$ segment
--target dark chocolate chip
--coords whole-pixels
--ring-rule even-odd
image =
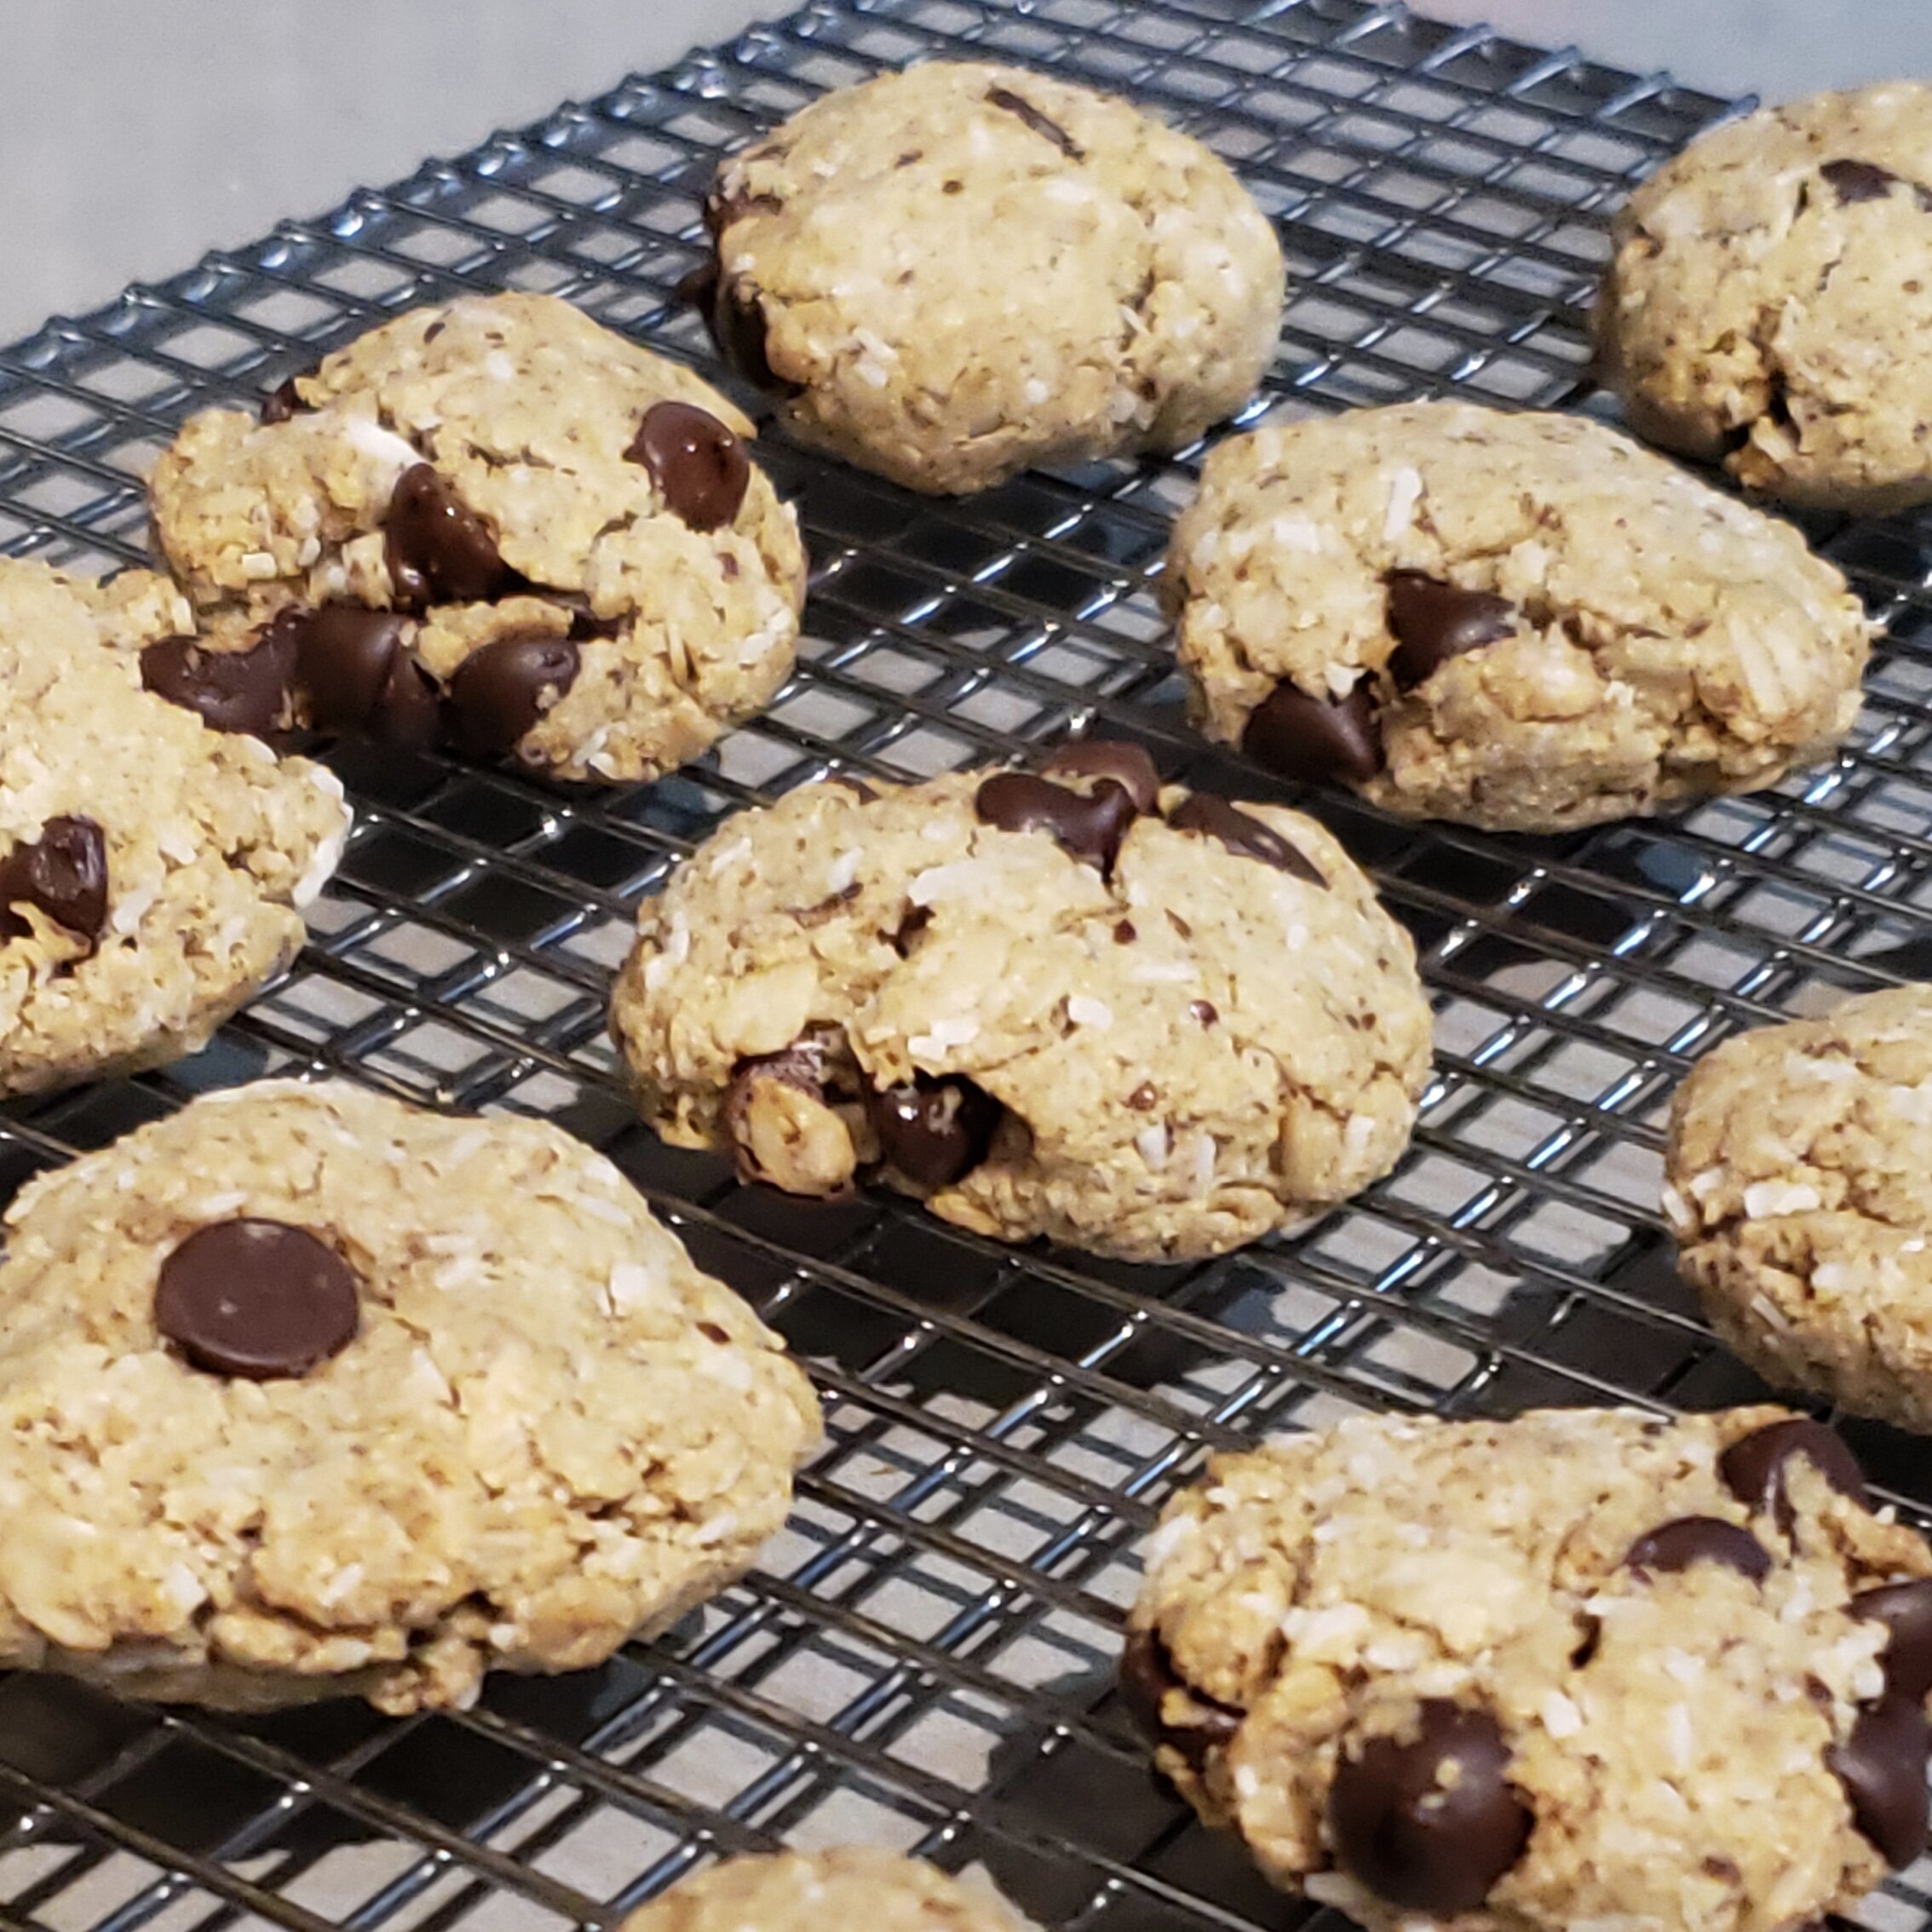
[[[204,1226],[181,1241],[161,1263],[154,1303],[158,1330],[193,1366],[216,1374],[260,1380],[302,1375],[342,1351],[356,1335],[359,1313],[355,1275],[338,1252],[307,1229],[270,1219],[241,1218]]]
[[[720,279],[720,271],[716,257],[707,258],[686,273],[675,285],[673,292],[676,302],[681,306],[697,310],[710,331],[711,326],[711,311],[716,297]]]
[[[361,731],[385,743],[423,747],[435,741],[440,722],[440,700],[434,685],[416,660],[405,641],[406,620],[398,614],[349,605],[328,605],[313,614],[301,630],[296,677],[307,699],[310,722],[317,730]]]
[[[704,409],[683,402],[663,401],[653,405],[645,413],[625,457],[647,469],[672,512],[693,530],[707,532],[731,524],[743,503],[750,477],[750,464],[740,440],[719,419]]]
[[[779,1053],[741,1060],[735,1067],[724,1099],[724,1119],[735,1149],[738,1170],[742,1178],[756,1181],[767,1178],[751,1153],[751,1136],[746,1126],[750,1103],[759,1083],[777,1082],[796,1089],[819,1101],[824,1098],[825,1043],[808,1034]]]
[[[1800,1417],[1773,1423],[1743,1438],[1724,1451],[1718,1459],[1718,1473],[1724,1484],[1751,1511],[1770,1513],[1788,1534],[1794,1519],[1785,1487],[1785,1464],[1795,1455],[1808,1459],[1831,1487],[1863,1507],[1868,1496],[1857,1462],[1841,1438],[1824,1423]]]
[[[1199,832],[1213,838],[1235,854],[1256,860],[1308,883],[1326,888],[1327,881],[1298,848],[1265,824],[1216,796],[1194,792],[1173,814],[1168,822],[1179,831]]]
[[[421,463],[405,470],[396,484],[384,521],[385,559],[399,605],[418,609],[434,603],[486,601],[512,588],[518,580],[504,564],[488,523],[463,503],[454,490],[429,463]]]
[[[759,388],[776,394],[796,395],[802,388],[778,375],[770,364],[767,346],[767,329],[762,304],[755,293],[745,292],[720,276],[716,282],[704,316],[715,344],[727,364]]]
[[[921,1073],[911,1084],[897,1085],[867,1095],[867,1113],[887,1165],[915,1187],[934,1190],[953,1184],[985,1159],[1001,1116],[1001,1105],[969,1079],[956,1076],[935,1077]]]
[[[1885,198],[1901,177],[1875,164],[1854,158],[1842,158],[1824,163],[1818,170],[1841,204],[1856,204]]]
[[[1117,922],[1113,930],[1113,938],[1116,944],[1124,945],[1133,943],[1137,937],[1137,929],[1130,920],[1124,918]]]
[[[1057,748],[1042,767],[1044,774],[1076,776],[1113,780],[1128,793],[1137,813],[1151,813],[1156,807],[1159,785],[1159,773],[1149,755],[1139,746],[1123,741],[1090,739],[1073,741]]]
[[[308,613],[290,610],[270,622],[245,651],[220,652],[206,649],[189,637],[169,637],[146,647],[140,654],[142,681],[145,689],[199,716],[211,729],[267,736],[285,723],[301,630]]]
[[[1679,1573],[1698,1562],[1712,1562],[1735,1571],[1755,1581],[1761,1581],[1770,1573],[1771,1557],[1748,1530],[1722,1519],[1706,1516],[1688,1516],[1670,1521],[1636,1539],[1624,1558],[1624,1567],[1650,1575]]]
[[[1055,122],[1019,95],[1002,86],[993,86],[985,95],[988,104],[1020,119],[1031,130],[1052,142],[1067,158],[1078,162],[1085,159],[1085,150]]]
[[[1889,1693],[1921,1701],[1932,1688],[1932,1579],[1920,1579],[1870,1589],[1854,1596],[1846,1607],[1852,1617],[1881,1622],[1889,1628],[1889,1639],[1882,1658]]]
[[[1860,1710],[1847,1739],[1826,1750],[1826,1763],[1843,1785],[1858,1829],[1895,1870],[1911,1863],[1924,1848],[1928,1825],[1927,1762],[1932,1749],[1932,1733],[1921,1703],[1905,1696],[1889,1696]]]
[[[1204,1767],[1210,1749],[1228,1745],[1238,1731],[1245,1714],[1205,1697],[1184,1683],[1175,1671],[1166,1649],[1154,1631],[1130,1632],[1119,1665],[1118,1686],[1122,1704],[1131,1721],[1152,1745],[1170,1746],[1197,1772]],[[1162,1710],[1169,1692],[1182,1692],[1195,1721],[1183,1725],[1168,1723]]]
[[[1389,663],[1396,684],[1406,690],[1423,682],[1449,659],[1511,635],[1520,625],[1520,613],[1508,600],[1490,593],[1464,589],[1415,572],[1398,571],[1388,578],[1388,618],[1398,645]]]
[[[1211,1003],[1202,998],[1190,1003],[1188,1012],[1204,1028],[1214,1025],[1219,1019],[1218,1010]]]
[[[1136,814],[1131,796],[1116,782],[1102,782],[1087,796],[1030,773],[1001,772],[985,780],[975,793],[975,808],[981,821],[1010,831],[1046,831],[1070,854],[1106,872],[1110,870],[1121,842]]]
[[[511,635],[487,643],[461,663],[449,682],[449,704],[459,744],[474,756],[495,756],[511,750],[575,680],[581,664],[578,647],[567,637]]]
[[[35,839],[17,843],[0,864],[0,941],[28,936],[33,929],[19,907],[30,903],[59,927],[87,940],[91,950],[106,926],[107,906],[107,870],[105,837],[97,821],[85,816],[61,815],[46,820]]]
[[[284,379],[264,400],[259,411],[259,421],[265,425],[274,425],[287,422],[296,414],[310,412],[311,405],[302,398],[296,386],[297,377],[292,375]]]
[[[1335,779],[1354,783],[1366,782],[1382,769],[1383,754],[1372,695],[1365,679],[1342,699],[1327,701],[1308,696],[1286,680],[1281,682],[1249,717],[1242,739],[1242,749],[1251,758],[1284,776],[1311,781]]]
[[[1368,1741],[1355,1757],[1343,1757],[1337,1766],[1328,1803],[1328,1825],[1339,1865],[1382,1900],[1440,1918],[1477,1908],[1520,1855],[1532,1828],[1532,1815],[1508,1781],[1509,1749],[1494,1719],[1486,1712],[1430,1699],[1419,1705],[1420,1734],[1406,1744],[1385,1736]]]

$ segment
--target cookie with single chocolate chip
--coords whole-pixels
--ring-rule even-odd
[[[1557,831],[1653,811],[1688,797],[1760,788],[1830,753],[1855,719],[1872,628],[1838,570],[1809,553],[1796,530],[1716,492],[1598,423],[1571,417],[1420,402],[1298,422],[1223,443],[1208,459],[1199,497],[1177,522],[1162,584],[1197,720],[1207,733],[1293,779],[1338,779],[1394,813],[1509,830]]]
[[[1731,120],[1699,138],[1635,192],[1614,222],[1614,254],[1594,313],[1601,366],[1638,432],[1667,447],[1724,467],[1746,486],[1791,502],[1877,514],[1932,497],[1932,86],[1902,80],[1852,92],[1824,94]]]
[[[615,986],[612,1021],[647,1119],[675,1144],[734,1150],[742,1173],[802,1194],[830,1195],[873,1176],[920,1197],[941,1217],[998,1239],[1050,1239],[1131,1259],[1192,1256],[1225,1251],[1342,1200],[1388,1170],[1406,1143],[1429,1064],[1430,1023],[1410,942],[1333,837],[1298,814],[1161,786],[1147,756],[1133,746],[1084,740],[1054,753],[1041,772],[966,772],[900,788],[819,783],[727,821],[640,910],[638,940]]]
[[[1679,1243],[1679,1264],[1726,1344],[1775,1385],[1817,1391],[1847,1410],[1932,1434],[1932,1177],[1923,1143],[1932,1118],[1932,986],[1910,986],[1848,999],[1827,1017],[1754,1029],[1723,1042],[1698,1062],[1674,1096],[1666,1159],[1665,1210]]]
[[[1173,1501],[1151,1538],[1123,1665],[1122,1694],[1153,1741],[1159,1763],[1207,1821],[1235,1831],[1273,1882],[1342,1909],[1371,1932],[1454,1923],[1458,1932],[1563,1932],[1586,1924],[1780,1932],[1844,1909],[1923,1848],[1932,1655],[1932,1555],[1918,1534],[1874,1510],[1850,1451],[1823,1424],[1770,1407],[1664,1421],[1634,1410],[1538,1412],[1507,1422],[1365,1417],[1212,1460],[1205,1482]]]
[[[929,63],[831,94],[723,164],[706,210],[716,254],[699,294],[721,351],[748,378],[775,392],[778,414],[796,436],[916,490],[959,494],[988,487],[1029,465],[1075,463],[1118,451],[1179,449],[1248,401],[1274,349],[1284,299],[1283,260],[1270,223],[1217,156],[1120,101],[1041,74],[983,63]]]
[[[9,1211],[0,1289],[0,1486],[9,1527],[0,1553],[0,1665],[63,1671],[143,1698],[252,1710],[349,1692],[392,1712],[469,1704],[487,1670],[561,1670],[596,1664],[631,1636],[655,1632],[743,1572],[786,1511],[793,1467],[817,1439],[816,1401],[777,1340],[724,1285],[701,1274],[612,1164],[546,1122],[442,1118],[347,1085],[270,1082],[210,1095],[26,1187]]]
[[[164,578],[130,571],[104,585],[26,561],[0,560],[0,1095],[28,1092],[166,1061],[199,1049],[220,1023],[292,960],[304,937],[303,911],[319,894],[342,853],[350,821],[340,785],[326,769],[299,758],[281,759],[254,737],[227,735],[141,690],[135,653],[192,622],[183,598]]]
[[[260,421],[228,410],[198,415],[158,461],[150,491],[160,548],[204,614],[196,636],[163,641],[143,659],[148,686],[225,727],[264,732],[290,725],[364,733],[400,745],[449,742],[480,757],[511,754],[527,768],[572,781],[626,782],[654,777],[701,753],[728,724],[762,708],[791,670],[805,578],[795,517],[748,457],[749,422],[695,377],[551,297],[503,294],[415,310],[379,327],[275,392]]]

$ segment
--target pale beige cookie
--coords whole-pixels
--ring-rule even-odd
[[[1559,831],[1653,811],[1688,797],[1760,788],[1830,753],[1855,719],[1872,628],[1839,571],[1811,554],[1794,528],[1730,499],[1597,423],[1560,415],[1418,402],[1298,422],[1225,442],[1208,458],[1199,497],[1178,520],[1161,584],[1197,719],[1208,735],[1296,779],[1340,779],[1391,812],[1506,830]]]
[[[391,1712],[470,1702],[486,1670],[564,1670],[598,1663],[633,1635],[649,1635],[744,1573],[787,1509],[792,1468],[816,1441],[819,1412],[806,1379],[739,1298],[699,1271],[612,1164],[546,1122],[442,1118],[349,1086],[273,1081],[210,1096],[26,1187],[10,1210],[0,1285],[0,1665],[70,1672],[139,1697],[250,1709],[351,1692]]]
[[[1630,1409],[1532,1412],[1510,1422],[1366,1417],[1212,1460],[1205,1482],[1173,1501],[1151,1538],[1123,1666],[1123,1696],[1155,1742],[1159,1763],[1207,1821],[1237,1831],[1272,1881],[1342,1910],[1371,1932],[1564,1932],[1604,1926],[1689,1932],[1785,1932],[1847,1907],[1924,1846],[1932,1639],[1932,1554],[1916,1533],[1870,1509],[1856,1461],[1829,1429],[1780,1410],[1757,1407],[1665,1422]]]
[[[422,745],[441,739],[480,756],[511,752],[526,766],[565,779],[628,783],[681,765],[768,700],[791,670],[805,563],[793,514],[749,459],[750,422],[697,377],[549,296],[501,294],[412,311],[372,331],[276,392],[261,420],[224,410],[193,417],[159,461],[149,487],[160,548],[204,611],[204,650],[151,656],[150,686],[210,718],[258,732],[293,722]]]
[[[1723,466],[1745,485],[1793,503],[1877,513],[1932,498],[1932,87],[1905,81],[1767,108],[1705,134],[1634,193],[1613,226],[1614,255],[1594,313],[1602,380],[1621,394],[1633,427],[1659,444]]]
[[[1932,1122],[1932,986],[1912,986],[1849,999],[1827,1017],[1757,1029],[1726,1040],[1696,1064],[1674,1096],[1666,1165],[1665,1209],[1679,1243],[1679,1264],[1726,1344],[1774,1384],[1817,1391],[1849,1410],[1932,1434],[1932,1171],[1925,1138]]]
[[[1283,259],[1271,225],[1218,157],[1120,100],[1018,68],[936,61],[833,92],[723,164],[706,210],[716,259],[702,297],[720,350],[750,379],[777,392],[779,416],[796,436],[916,490],[959,494],[988,487],[1029,465],[1073,463],[1124,451],[1179,449],[1249,400],[1274,348],[1284,300]]]
[[[184,601],[164,578],[131,571],[105,586],[26,561],[0,560],[0,1095],[30,1092],[175,1059],[204,1045],[219,1024],[292,959],[305,937],[302,911],[317,898],[339,859],[350,821],[340,785],[328,770],[300,758],[280,759],[256,738],[221,733],[141,689],[135,652],[191,622]]]
[[[725,1860],[680,1883],[624,1919],[618,1932],[833,1932],[833,1929],[864,1927],[865,1932],[1031,1932],[1031,1925],[989,1887],[962,1882],[923,1862],[882,1849],[842,1846],[816,1852],[740,1856]]]
[[[1296,813],[1158,787],[1153,765],[1134,747],[1090,743],[1061,748],[1044,775],[966,772],[883,792],[820,783],[727,821],[640,910],[638,940],[615,986],[612,1021],[647,1121],[673,1143],[734,1150],[743,1173],[801,1193],[828,1195],[874,1175],[918,1196],[941,1217],[1001,1240],[1049,1238],[1130,1259],[1195,1256],[1227,1251],[1343,1200],[1389,1169],[1406,1143],[1429,1066],[1430,1021],[1409,940],[1331,835]]]

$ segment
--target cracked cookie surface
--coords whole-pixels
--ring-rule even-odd
[[[1207,460],[1199,495],[1177,521],[1161,584],[1197,720],[1207,733],[1292,779],[1339,779],[1392,812],[1507,830],[1556,831],[1657,810],[1682,798],[1761,787],[1828,754],[1856,718],[1872,627],[1843,576],[1785,523],[1737,503],[1601,425],[1577,417],[1418,402],[1267,428],[1221,445]]]
[[[179,592],[152,573],[129,571],[104,585],[26,561],[0,560],[0,1094],[32,1092],[163,1062],[199,1049],[224,1020],[292,959],[306,936],[302,915],[336,868],[350,819],[334,774],[302,758],[281,759],[254,737],[222,733],[141,690],[133,653],[192,621]]]
[[[1248,401],[1274,349],[1284,299],[1283,260],[1270,223],[1217,156],[1119,100],[1018,68],[935,61],[833,93],[723,164],[707,209],[716,263],[704,298],[721,351],[749,378],[776,392],[778,412],[795,435],[916,490],[961,494],[988,486],[1032,464],[1075,463],[1122,451],[1178,449]]]
[[[597,1663],[634,1634],[651,1634],[743,1573],[788,1508],[792,1467],[816,1440],[816,1400],[778,1341],[727,1287],[701,1274],[612,1164],[546,1122],[441,1118],[346,1085],[275,1081],[210,1095],[25,1187],[9,1211],[0,1285],[0,1481],[10,1530],[0,1557],[0,1663],[83,1676],[132,1696],[251,1709],[353,1691],[390,1712],[469,1702],[486,1670],[563,1670]],[[325,1290],[337,1299],[331,1323],[318,1327],[313,1301]],[[291,1255],[315,1287],[290,1301]]]
[[[1656,443],[1723,467],[1746,486],[1794,503],[1877,514],[1932,497],[1932,87],[1898,81],[1765,109],[1705,133],[1635,192],[1613,224],[1613,257],[1594,314],[1603,381],[1621,394],[1633,427]]]
[[[1085,741],[1056,751],[1041,773],[969,772],[878,791],[826,781],[727,820],[640,910],[638,940],[613,992],[612,1023],[647,1120],[673,1143],[734,1151],[742,1172],[803,1194],[832,1194],[873,1175],[917,1195],[940,1216],[996,1239],[1041,1236],[1132,1259],[1222,1252],[1343,1200],[1389,1169],[1406,1143],[1429,1064],[1430,1021],[1408,938],[1332,837],[1297,813],[1159,786],[1153,765],[1136,748]]]
[[[275,392],[259,421],[228,410],[194,417],[158,463],[149,489],[159,546],[204,613],[197,651],[151,660],[150,685],[210,716],[224,701],[258,731],[292,723],[367,733],[403,745],[446,741],[567,780],[630,783],[687,762],[772,697],[792,665],[805,569],[795,517],[749,457],[750,422],[696,377],[549,296],[501,294],[412,311],[371,332]]]
[[[1923,1147],[1932,1114],[1932,987],[1914,986],[1849,998],[1826,1017],[1755,1029],[1725,1041],[1699,1061],[1675,1095],[1666,1158],[1665,1209],[1679,1244],[1679,1264],[1726,1344],[1775,1385],[1818,1391],[1854,1413],[1881,1417],[1921,1433],[1932,1433],[1932,1180]]]
[[[1123,1668],[1123,1695],[1155,1741],[1159,1762],[1207,1821],[1237,1831],[1273,1881],[1342,1908],[1371,1932],[1452,1923],[1461,1932],[1562,1932],[1584,1924],[1723,1932],[1780,1932],[1849,1905],[1923,1847],[1932,1633],[1932,1555],[1917,1534],[1871,1509],[1851,1452],[1821,1423],[1764,1407],[1665,1421],[1629,1409],[1531,1412],[1509,1423],[1366,1417],[1212,1459],[1205,1481],[1172,1502],[1152,1537]]]

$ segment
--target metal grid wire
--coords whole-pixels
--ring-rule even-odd
[[[1153,1780],[1107,1688],[1137,1537],[1210,1445],[1390,1405],[1472,1414],[1600,1400],[1704,1406],[1759,1393],[1714,1346],[1672,1274],[1654,1203],[1661,1107],[1690,1055],[1731,1028],[1932,967],[1932,769],[1926,531],[1909,521],[1813,527],[1892,626],[1852,748],[1780,791],[1570,837],[1515,840],[1393,824],[1340,796],[1314,800],[1418,936],[1438,1010],[1439,1067],[1412,1153],[1393,1177],[1304,1234],[1194,1268],[1125,1267],[981,1243],[876,1198],[815,1208],[737,1185],[722,1162],[662,1148],[629,1117],[601,1031],[605,988],[640,898],[726,813],[831,769],[926,775],[1096,720],[1141,738],[1174,775],[1250,791],[1285,788],[1188,739],[1148,582],[1193,460],[1033,475],[961,504],[922,501],[770,441],[763,459],[802,504],[815,570],[804,664],[771,713],[676,779],[596,799],[435,756],[336,749],[360,826],[296,968],[193,1062],[0,1111],[0,1191],[205,1089],[267,1071],[342,1072],[419,1100],[550,1113],[607,1151],[815,1366],[831,1435],[765,1568],[658,1643],[569,1679],[495,1682],[474,1712],[388,1722],[349,1703],[255,1722],[155,1714],[31,1676],[0,1681],[0,1927],[91,1932],[254,1926],[514,1932],[613,1918],[715,1854],[777,1843],[884,1842],[988,1872],[1030,1912],[1065,1932],[1283,1924],[1320,1914],[1273,1895]],[[388,313],[464,289],[546,289],[709,368],[709,349],[670,293],[702,251],[698,202],[718,156],[823,89],[923,55],[998,55],[1137,95],[1222,151],[1281,224],[1296,288],[1262,417],[1423,394],[1587,407],[1582,316],[1613,204],[1724,104],[1670,86],[1348,0],[836,0],[242,249],[0,353],[0,547],[99,566],[140,555],[140,472],[191,408],[250,398]],[[1923,1521],[1932,1476],[1906,1438],[1856,1424],[1848,1433],[1889,1491]],[[1865,1910],[1876,1932],[1919,1926],[1928,1900],[1910,1873]]]

